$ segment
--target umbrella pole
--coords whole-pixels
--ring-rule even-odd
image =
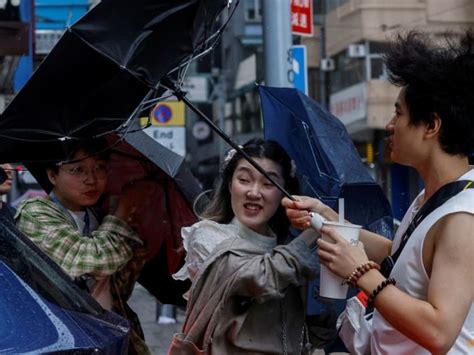
[[[219,127],[209,118],[201,111],[191,102],[185,97],[186,93],[176,86],[174,82],[166,77],[161,79],[160,85],[169,90],[181,101],[182,101],[194,112],[201,118],[226,142],[233,148],[237,151],[259,172],[263,175],[287,197],[293,201],[296,199],[287,191],[274,179],[252,158],[237,144]]]

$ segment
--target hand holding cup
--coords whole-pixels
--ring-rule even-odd
[[[342,280],[348,277],[356,267],[368,260],[363,247],[362,243],[358,241],[361,226],[344,223],[330,222],[326,221],[321,229],[322,237],[317,241],[318,247],[318,254],[321,262],[320,287],[320,295],[324,297],[342,299],[346,297],[348,286],[342,284]]]

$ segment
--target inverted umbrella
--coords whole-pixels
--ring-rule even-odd
[[[359,155],[343,123],[313,100],[296,89],[284,88],[276,88],[261,86],[259,87],[264,123],[265,138],[275,140],[281,144],[295,162],[300,180],[303,194],[318,198],[336,210],[338,198],[345,198],[345,216],[352,222],[388,237],[392,237],[392,215],[390,205],[380,186],[374,181],[363,164]]]
[[[213,43],[212,31],[218,15],[227,4],[229,0],[103,0],[67,30],[48,56],[0,117],[0,134],[2,141],[0,156],[2,161],[37,161],[46,159],[59,160],[64,158],[63,143],[68,140],[87,138],[112,130],[124,128],[130,119],[139,115],[139,111],[149,109],[142,104],[159,93],[158,84],[163,75],[170,73],[177,77],[180,68],[185,68],[188,61],[209,49]]]
[[[302,194],[318,198],[337,211],[337,202],[340,197],[345,199],[345,217],[353,223],[362,225],[367,229],[392,238],[392,215],[390,205],[382,190],[371,177],[362,163],[353,143],[342,122],[314,101],[296,89],[259,86],[263,117],[265,138],[275,140],[281,144],[295,162]],[[310,328],[313,318],[317,328],[315,332],[318,338],[312,340],[321,347],[325,347],[334,343],[337,338],[336,320],[339,313],[344,309],[345,301],[330,300],[319,297],[319,278],[310,281],[308,287],[308,311]]]
[[[156,180],[158,186],[154,192],[157,206],[150,206],[150,212],[143,210],[143,221],[154,222],[147,228],[144,223],[138,227],[148,241],[151,248],[148,265],[154,265],[147,277],[140,278],[143,285],[149,289],[155,284],[166,284],[158,279],[157,273],[166,278],[173,272],[182,257],[177,251],[180,226],[193,223],[195,219],[190,206],[197,183],[186,178],[180,184],[180,179],[184,174],[180,158],[172,155],[164,146],[160,149],[142,134],[133,135],[134,120],[146,113],[162,93],[159,83],[164,74],[180,79],[191,60],[209,51],[218,37],[213,32],[217,17],[229,0],[103,0],[67,30],[54,48],[0,117],[0,162],[21,161],[31,169],[33,174],[47,191],[50,187],[41,172],[44,162],[66,160],[70,142],[102,136],[117,133],[121,139],[133,144],[118,144],[113,148],[121,151],[120,160],[122,165],[111,178],[110,193],[114,195],[125,182],[140,174]],[[176,292],[176,299],[180,301],[182,292]],[[128,160],[123,156],[133,151]],[[155,208],[153,218],[148,215]],[[136,172],[130,172],[140,166]]]

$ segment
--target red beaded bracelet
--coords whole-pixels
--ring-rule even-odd
[[[368,299],[368,301],[367,303],[372,306],[375,300],[375,299],[380,292],[386,287],[391,284],[394,285],[396,285],[396,280],[392,278],[388,278],[383,281],[373,290]]]

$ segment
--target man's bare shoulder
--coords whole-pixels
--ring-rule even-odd
[[[472,256],[474,251],[474,214],[466,212],[457,212],[446,215],[442,218],[430,229],[429,236],[433,241],[435,253],[441,251],[451,258],[457,259],[461,256],[470,254],[471,255],[470,259],[474,259]]]

